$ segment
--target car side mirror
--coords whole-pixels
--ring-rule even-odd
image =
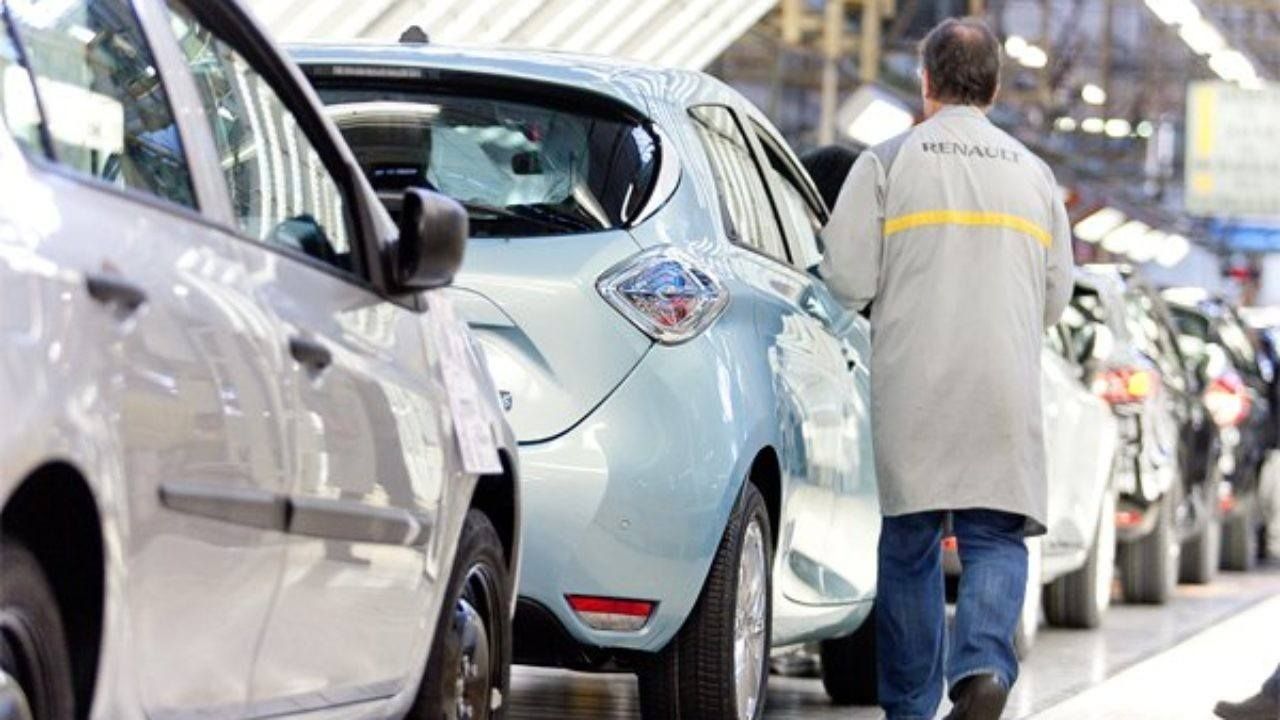
[[[442,194],[419,188],[410,188],[405,191],[400,212],[399,237],[389,253],[392,277],[397,288],[404,291],[424,291],[449,285],[461,266],[469,233],[468,215],[460,204]]]

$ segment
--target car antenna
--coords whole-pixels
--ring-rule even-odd
[[[415,24],[408,27],[399,37],[398,42],[405,44],[429,44],[430,40],[428,35],[421,26]]]

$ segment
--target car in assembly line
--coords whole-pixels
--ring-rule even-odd
[[[424,187],[447,194],[468,208],[473,234],[453,296],[482,343],[520,444],[525,562],[516,621],[516,661],[591,670],[623,668],[638,673],[643,716],[754,719],[762,713],[770,648],[823,640],[827,686],[837,701],[874,700],[875,671],[864,622],[873,609],[879,514],[869,429],[869,329],[866,320],[840,307],[810,270],[821,258],[816,233],[828,211],[792,152],[762,114],[731,89],[702,73],[656,69],[609,59],[527,51],[449,49],[405,41],[396,45],[297,45],[292,51],[394,216],[405,188]]]
[[[0,77],[0,402],[7,420],[0,429],[0,702],[7,716],[43,720],[204,717],[491,717],[506,698],[520,533],[517,448],[477,345],[442,293],[461,262],[467,235],[465,211],[449,199],[420,189],[407,190],[397,230],[302,77],[236,3],[175,0],[8,0],[0,5]]]
[[[1272,380],[1264,376],[1249,329],[1229,303],[1198,288],[1169,288],[1163,291],[1177,323],[1179,343],[1193,360],[1205,387],[1204,399],[1219,427],[1223,456],[1216,469],[1221,482],[1215,499],[1222,518],[1221,565],[1225,570],[1246,571],[1255,565],[1259,555],[1259,539],[1265,531],[1266,518],[1259,495],[1261,471],[1266,454],[1275,444],[1275,422],[1270,402]]]
[[[1113,408],[1119,423],[1120,444],[1113,481],[1119,496],[1115,516],[1121,585],[1126,602],[1166,603],[1178,581],[1185,527],[1179,525],[1180,507],[1186,497],[1181,459],[1181,425],[1178,377],[1163,377],[1156,360],[1143,353],[1141,343],[1127,317],[1125,281],[1114,268],[1100,267],[1078,271],[1070,312],[1064,317],[1070,343],[1085,370],[1084,381]]]
[[[1020,656],[1027,656],[1036,639],[1042,612],[1051,626],[1088,629],[1097,627],[1110,605],[1114,578],[1116,543],[1115,515],[1116,493],[1112,480],[1119,443],[1118,423],[1109,405],[1084,383],[1086,373],[1070,330],[1084,321],[1075,307],[1067,306],[1062,321],[1047,330],[1041,356],[1042,401],[1048,492],[1048,531],[1046,536],[1028,539],[1028,584],[1014,645]],[[951,584],[959,575],[961,568],[954,537],[944,541],[944,568]]]

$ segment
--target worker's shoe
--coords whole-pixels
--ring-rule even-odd
[[[950,714],[946,715],[946,720],[999,720],[1008,698],[1008,690],[995,674],[980,674],[964,678],[951,689],[950,696],[954,706]]]
[[[1238,703],[1220,702],[1215,706],[1214,714],[1225,720],[1277,720],[1280,716],[1280,702],[1264,693],[1260,693]]]

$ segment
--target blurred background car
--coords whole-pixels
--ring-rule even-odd
[[[1113,481],[1119,494],[1116,516],[1119,561],[1123,596],[1129,602],[1164,603],[1177,583],[1181,552],[1176,519],[1183,496],[1183,475],[1180,465],[1180,438],[1179,404],[1174,387],[1165,382],[1155,361],[1143,353],[1128,324],[1124,281],[1113,268],[1096,268],[1078,271],[1071,308],[1063,320],[1072,352],[1084,369],[1084,379],[1094,392],[1110,404],[1119,422],[1121,443]]]
[[[516,661],[589,670],[621,668],[638,673],[643,715],[667,718],[677,705],[701,718],[751,718],[762,708],[770,647],[847,637],[826,647],[828,688],[837,700],[874,699],[874,663],[862,626],[872,609],[879,516],[869,431],[869,331],[865,320],[840,308],[810,269],[819,259],[816,231],[826,221],[825,205],[785,142],[755,107],[707,75],[562,54],[439,48],[406,42],[390,46],[297,46],[294,52],[393,215],[406,187],[428,187],[456,198],[468,208],[473,235],[455,298],[483,344],[520,443],[526,507],[525,565],[516,624]]]
[[[1222,568],[1233,570],[1249,570],[1258,558],[1260,533],[1265,532],[1262,505],[1258,494],[1262,465],[1268,450],[1275,447],[1276,433],[1271,407],[1274,374],[1262,363],[1252,334],[1229,303],[1197,288],[1171,288],[1163,291],[1178,325],[1180,343],[1188,356],[1192,358],[1205,386],[1205,402],[1219,428],[1222,457],[1217,468],[1223,481],[1219,489],[1220,510],[1223,516]]]
[[[1144,356],[1154,362],[1173,403],[1179,430],[1178,456],[1181,473],[1181,500],[1174,520],[1181,547],[1179,581],[1196,584],[1211,583],[1219,566],[1222,521],[1219,509],[1219,465],[1221,458],[1220,430],[1207,406],[1207,385],[1193,361],[1185,355],[1178,340],[1178,329],[1167,305],[1157,290],[1126,266],[1117,266],[1125,285],[1125,318],[1132,338]]]
[[[452,201],[423,190],[410,191],[398,233],[298,73],[234,2],[70,0],[56,4],[10,0],[0,18],[0,66],[4,80],[0,150],[0,400],[7,420],[0,429],[0,671],[16,683],[27,706],[33,718],[254,717],[327,712],[427,719],[486,712],[508,689],[510,634],[520,534],[516,447],[479,352],[440,294],[460,263],[467,235],[464,211]]]

